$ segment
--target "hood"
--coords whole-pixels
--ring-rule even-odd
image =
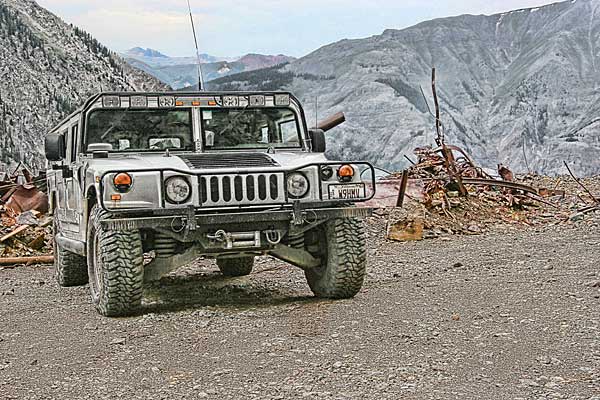
[[[188,167],[182,159],[174,155],[167,157],[163,155],[124,155],[117,158],[95,159],[88,161],[88,165],[93,169],[100,173],[108,171],[122,171],[126,172],[144,170],[165,169],[188,170]]]
[[[89,161],[89,165],[99,173],[110,171],[125,171],[170,169],[194,172],[203,171],[212,172],[216,170],[231,170],[242,171],[246,169],[254,170],[279,168],[284,169],[295,169],[310,164],[319,163],[328,161],[324,155],[316,153],[284,152],[273,154],[258,152],[224,152],[220,153],[189,153],[169,156],[159,155],[124,155],[118,158],[96,159]]]

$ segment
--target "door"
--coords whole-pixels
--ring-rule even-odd
[[[63,229],[69,232],[72,238],[83,239],[81,229],[81,223],[83,214],[82,207],[82,192],[81,188],[82,184],[81,162],[78,154],[79,138],[79,120],[77,119],[70,124],[68,133],[66,162],[67,168],[63,177],[64,185],[64,200]]]

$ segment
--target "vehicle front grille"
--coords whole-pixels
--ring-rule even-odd
[[[234,175],[224,175],[202,176],[199,183],[199,189],[201,205],[205,207],[214,207],[249,205],[276,204],[283,204],[286,200],[284,178],[284,173],[256,173],[258,174]]]
[[[280,165],[265,153],[220,153],[218,154],[197,154],[183,155],[179,156],[191,169],[207,169],[230,168],[275,167]]]

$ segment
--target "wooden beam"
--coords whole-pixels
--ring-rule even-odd
[[[54,261],[54,256],[37,256],[33,257],[26,257],[4,258],[0,258],[0,266],[4,266],[24,264],[52,264]]]

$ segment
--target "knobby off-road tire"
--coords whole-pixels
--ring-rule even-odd
[[[238,277],[250,275],[253,269],[254,263],[254,257],[241,257],[237,258],[221,258],[217,259],[217,264],[221,272],[224,276],[231,277]]]
[[[308,283],[314,294],[318,297],[334,299],[342,299],[353,298],[362,288],[366,274],[367,260],[365,228],[362,220],[354,218],[337,218],[329,221],[320,227],[318,236],[321,247],[320,254],[315,255],[322,259],[322,266],[305,272]]]
[[[83,286],[88,283],[88,271],[86,258],[66,250],[62,248],[57,242],[56,238],[59,233],[57,217],[57,213],[54,214],[53,231],[53,242],[54,258],[55,276],[58,283],[61,287],[72,287]]]
[[[106,214],[99,206],[94,206],[89,219],[87,239],[88,269],[92,300],[99,314],[110,317],[121,317],[135,314],[140,311],[142,301],[144,272],[142,243],[139,231],[113,231],[103,228],[99,222],[106,218]]]

